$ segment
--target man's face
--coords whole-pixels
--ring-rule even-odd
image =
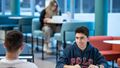
[[[82,33],[76,33],[75,40],[76,42],[78,47],[82,50],[84,50],[86,48],[88,39],[87,36]]]

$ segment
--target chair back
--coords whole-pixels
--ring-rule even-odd
[[[32,18],[26,17],[27,18],[20,19],[19,22],[19,27],[20,31],[22,31],[24,33],[31,33],[31,30]]]
[[[40,24],[39,19],[40,18],[33,18],[32,21],[32,33],[34,37],[37,36],[41,36],[42,38],[43,34],[43,33],[40,29],[41,22]]]
[[[34,30],[40,30],[40,25],[39,18],[33,18],[32,21],[32,32],[33,34]]]
[[[92,22],[84,22],[76,21],[72,21],[74,22],[64,23],[62,25],[61,31],[62,41],[63,43],[67,43],[68,42],[69,43],[70,41],[70,43],[74,41],[75,39],[75,32],[76,28],[83,26],[87,27],[89,30],[89,35],[92,36],[94,35],[94,23]]]
[[[19,55],[21,56],[20,59],[28,59],[26,60],[33,61],[34,60],[33,55],[31,50],[32,50],[30,46],[31,45],[25,44],[24,48],[21,54]],[[1,43],[0,44],[0,59],[4,58],[6,53],[6,49],[2,46],[5,44]],[[27,58],[30,57],[32,58]],[[23,58],[21,58],[21,57],[22,57]]]

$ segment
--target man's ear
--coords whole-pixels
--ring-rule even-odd
[[[23,50],[24,49],[24,45],[22,43],[22,47],[21,45],[20,50]]]
[[[5,41],[3,47],[6,48],[6,44]]]
[[[19,54],[18,52],[19,55],[23,50],[24,46],[22,43],[21,46],[18,50]]]

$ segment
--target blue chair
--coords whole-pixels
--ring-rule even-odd
[[[27,59],[29,61],[34,61],[34,59],[31,47],[27,44],[26,43],[22,52],[19,57],[21,59]],[[2,46],[5,44],[1,43],[0,44],[0,59],[4,58],[5,57],[6,49]]]
[[[24,33],[31,33],[31,30],[32,18],[28,17],[25,17],[19,20],[19,30]]]
[[[76,28],[81,27],[79,26],[84,26],[88,28],[89,29],[89,33],[91,33],[88,35],[93,36],[94,34],[94,23],[92,22],[83,22],[77,21],[74,21],[65,23],[62,24],[61,33],[56,33],[54,36],[54,37],[57,41],[56,50],[56,61],[58,58],[59,52],[60,50],[58,48],[58,42],[61,42],[63,45],[63,50],[65,48],[67,44],[72,44],[75,39],[75,32]]]
[[[32,32],[33,38],[37,39],[36,40],[36,44],[37,46],[36,50],[39,51],[38,44],[39,46],[39,40],[41,40],[42,50],[42,61],[44,58],[44,50],[43,52],[44,44],[44,40],[43,33],[40,29],[40,25],[41,25],[39,21],[39,18],[33,18],[32,21]]]

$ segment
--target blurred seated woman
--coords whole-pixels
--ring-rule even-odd
[[[49,6],[42,10],[42,11],[40,15],[40,21],[41,25],[40,29],[43,31],[45,39],[44,44],[44,51],[48,53],[51,53],[50,46],[51,46],[50,43],[50,37],[54,35],[53,34],[56,30],[56,26],[54,25],[48,24],[49,21],[51,21],[52,16],[57,15],[61,14],[60,13],[59,11],[57,2],[55,0],[51,0],[53,1],[50,1],[49,5],[47,5]]]

